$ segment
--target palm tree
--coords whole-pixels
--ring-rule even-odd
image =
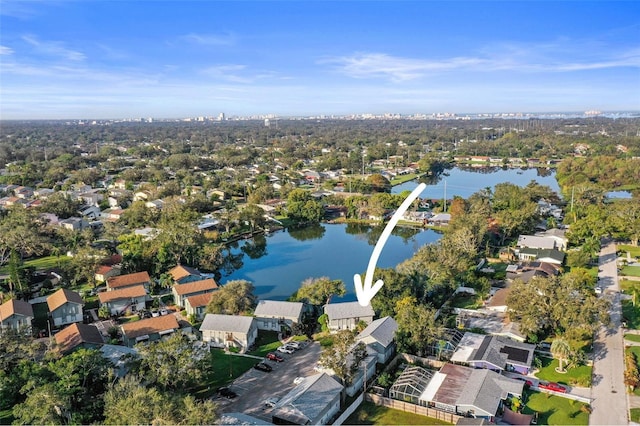
[[[559,368],[555,371],[562,373],[567,372],[563,367],[563,360],[566,361],[569,356],[571,352],[571,348],[568,342],[563,338],[557,338],[553,340],[550,350],[554,358],[558,358],[559,362]]]

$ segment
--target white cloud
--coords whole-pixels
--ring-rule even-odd
[[[0,55],[10,55],[14,53],[13,49],[12,49],[9,47],[0,45]]]
[[[227,46],[234,45],[236,41],[234,36],[231,34],[202,34],[190,33],[180,37],[180,39],[187,41],[191,43],[202,45],[217,46]]]
[[[85,55],[81,52],[66,48],[61,42],[51,41],[41,41],[37,39],[37,37],[30,35],[26,35],[21,38],[36,49],[36,51],[45,55],[57,57],[68,60],[75,61],[82,61],[85,59]]]

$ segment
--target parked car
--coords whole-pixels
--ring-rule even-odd
[[[227,387],[221,387],[218,391],[219,395],[220,395],[229,399],[232,399],[236,397],[237,395],[236,393],[229,388]]]
[[[595,294],[599,295],[602,294],[602,288],[600,287],[595,287]]]
[[[283,362],[284,360],[285,359],[277,354],[271,352],[266,355],[266,358],[272,361],[279,362]]]
[[[299,384],[303,381],[304,381],[305,377],[296,377],[293,382],[295,386]]]
[[[517,380],[524,381],[527,386],[531,387],[533,386],[533,382],[531,380],[527,379],[524,377],[512,377]]]
[[[551,390],[557,392],[564,393],[568,392],[567,391],[566,387],[554,382],[540,382],[539,386],[538,387],[542,389]]]
[[[254,365],[254,369],[255,369],[266,372],[270,372],[273,370],[272,367],[267,364],[264,363],[264,362],[260,362]]]
[[[277,348],[277,351],[288,354],[291,354],[295,352],[295,349],[285,345],[284,345]]]
[[[302,347],[303,347],[301,343],[296,341],[292,341],[285,344],[285,346],[287,346],[291,347],[296,350],[302,349]]]

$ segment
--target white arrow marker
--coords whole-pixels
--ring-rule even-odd
[[[354,282],[357,298],[360,305],[364,307],[369,305],[371,300],[384,284],[383,280],[377,280],[374,286],[372,284],[374,271],[379,257],[383,248],[397,223],[408,209],[412,203],[426,187],[426,183],[420,183],[403,202],[393,215],[383,231],[375,246],[367,268],[364,285],[359,274],[354,274]]]

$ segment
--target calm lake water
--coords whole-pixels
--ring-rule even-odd
[[[456,167],[439,176],[436,182],[425,181],[430,185],[420,194],[422,198],[438,199],[444,197],[445,181],[447,198],[451,199],[455,195],[465,198],[482,189],[488,187],[493,188],[497,183],[509,182],[521,186],[525,186],[533,180],[542,185],[548,186],[559,194],[560,189],[556,180],[554,170],[540,169],[509,169],[495,168],[473,169],[469,168],[463,169]],[[418,181],[410,181],[392,188],[392,193],[399,193],[405,190],[412,191],[418,185]]]
[[[346,286],[347,294],[341,301],[356,301],[352,275],[365,273],[373,249],[383,228],[376,228],[339,224],[323,224],[299,230],[281,231],[268,236],[240,242],[230,250],[236,257],[235,262],[222,272],[221,284],[238,278],[254,283],[257,295],[262,299],[284,300],[293,294],[305,279],[326,276],[332,279],[342,279]],[[458,195],[465,198],[485,187],[494,187],[497,183],[508,182],[523,186],[534,180],[559,192],[554,171],[522,170],[518,169],[464,170],[455,168],[447,171],[448,175],[428,186],[422,194],[422,198],[442,198],[446,180],[448,198]],[[396,228],[384,247],[376,266],[383,268],[393,267],[412,256],[421,246],[438,240],[441,235],[431,230],[418,230],[406,228]],[[393,193],[414,189],[418,183],[414,181],[392,188]]]

